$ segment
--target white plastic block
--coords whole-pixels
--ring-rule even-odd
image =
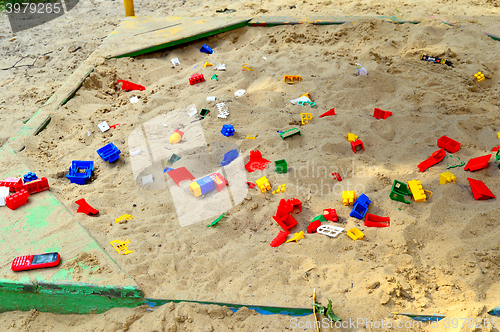
[[[206,100],[209,101],[215,101],[216,99],[216,97],[214,96],[208,96]]]
[[[141,150],[137,147],[135,148],[134,148],[130,150],[129,149],[130,156],[133,156],[141,153]]]
[[[199,112],[195,109],[197,108],[192,108],[188,111],[191,111],[187,114],[191,117],[192,117],[198,113]]]
[[[214,70],[221,71],[225,71],[226,69],[226,65],[224,64],[220,64],[216,66],[215,65]]]
[[[339,234],[345,229],[343,228],[330,225],[322,225],[317,228],[317,233],[323,234],[328,236],[331,237],[335,237]]]
[[[99,129],[103,132],[105,132],[110,129],[110,128],[106,121],[103,122],[99,124],[98,125]]]
[[[133,104],[138,103],[139,99],[137,96],[132,97],[130,98],[130,102]]]
[[[154,182],[153,177],[153,176],[154,175],[151,174],[147,175],[143,177],[142,178],[142,184],[144,185],[149,183],[153,183]]]
[[[0,187],[0,206],[5,206],[5,198],[9,196],[9,187]]]
[[[172,60],[171,58],[172,65],[175,66],[180,65],[180,63],[178,59],[179,58],[173,58]]]
[[[233,94],[237,97],[240,97],[244,95],[246,92],[246,90],[242,89],[241,89],[237,91]]]

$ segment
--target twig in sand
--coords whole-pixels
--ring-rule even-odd
[[[26,56],[17,61],[13,66],[6,68],[0,69],[3,70],[8,70],[13,68],[26,67],[33,67],[38,59],[38,58],[40,55],[45,56],[51,53],[53,53],[53,51],[51,51],[44,54],[37,54],[35,58],[35,61],[31,64],[16,66],[19,62],[28,57],[30,56]]]

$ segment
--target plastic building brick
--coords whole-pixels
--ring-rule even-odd
[[[374,112],[373,117],[375,117],[377,119],[386,119],[393,114],[391,113],[393,112],[385,111],[383,110],[378,108],[374,108]]]
[[[343,191],[342,196],[342,198],[344,206],[348,206],[354,204],[354,203],[356,200],[356,196],[355,191]]]
[[[16,187],[15,190],[17,192],[23,189],[27,191],[30,195],[43,191],[51,189],[48,183],[48,179],[46,177],[42,177],[41,179],[27,183],[20,187]]]
[[[203,74],[195,73],[197,74],[193,74],[189,79],[190,86],[191,85],[192,85],[206,81],[205,80]]]
[[[33,181],[38,179],[37,175],[35,173],[31,172],[27,173],[27,174],[23,176],[23,182],[25,183]]]
[[[140,148],[136,147],[130,150],[129,151],[130,156],[134,156],[139,154],[143,151],[140,150]]]
[[[1,187],[0,185],[0,206],[5,206],[5,199],[9,196],[10,192],[10,191],[9,187]]]
[[[78,199],[75,203],[80,206],[79,207],[77,211],[77,213],[83,213],[87,215],[96,215],[100,212],[99,211],[88,204],[84,198],[83,198],[79,200]]]
[[[307,230],[308,233],[315,233],[317,232],[317,228],[321,226],[321,221],[319,220],[314,220],[308,225]]]
[[[228,183],[223,176],[219,173],[214,173],[206,176],[199,180],[192,182],[189,186],[191,191],[195,197],[200,197],[198,196],[204,195],[214,190],[221,191]],[[169,174],[170,172],[166,173]]]
[[[174,152],[169,159],[168,162],[168,163],[172,164],[181,159],[181,157],[177,155]]]
[[[337,181],[341,182],[342,180],[342,179],[339,173],[338,172],[335,172],[331,173]]]
[[[354,204],[350,214],[351,217],[354,217],[358,219],[363,219],[367,212],[368,208],[368,207],[371,202],[368,197],[363,192],[358,198]]]
[[[84,185],[88,179],[89,181],[94,168],[94,161],[72,161],[72,165],[69,169],[69,173],[65,176],[70,180],[71,183],[82,185]]]
[[[119,223],[121,221],[126,220],[130,220],[134,219],[134,216],[126,214],[123,215],[115,219],[115,223]]]
[[[275,162],[275,168],[277,173],[282,174],[287,173],[287,163],[285,159],[280,160],[276,161]]]
[[[5,204],[9,209],[14,210],[27,203],[29,195],[27,191],[23,189],[5,198]]]
[[[180,187],[180,182],[187,180],[191,180],[191,181],[195,180],[195,178],[189,171],[186,167],[179,167],[179,168],[168,171],[167,173],[172,180]]]
[[[233,149],[225,153],[222,161],[221,162],[221,166],[226,166],[228,165],[239,156],[237,149]]]
[[[422,55],[421,54],[420,59],[424,61],[429,61],[429,62],[445,64],[451,67],[453,67],[453,63],[449,60],[442,59],[437,57],[431,57],[427,55]]]
[[[390,198],[393,200],[401,202],[408,204],[412,203],[410,202],[405,200],[405,196],[411,196],[412,194],[407,185],[404,183],[397,180],[394,180],[393,186],[392,186],[390,194]]]
[[[319,220],[321,222],[325,222],[328,220],[321,214],[315,217],[311,220],[311,223]]]
[[[130,242],[129,238],[125,241],[115,240],[110,242],[110,243],[120,255],[126,255],[133,252],[133,251],[128,249],[127,244],[131,243]]]
[[[441,173],[440,176],[439,183],[442,185],[451,182],[456,183],[456,179],[457,179],[455,175],[448,171],[447,172]]]
[[[323,216],[326,220],[334,222],[336,222],[338,221],[337,214],[335,209],[324,209],[323,212]]]
[[[224,124],[221,130],[221,134],[227,137],[232,136],[233,136],[235,131],[234,127],[230,124]]]
[[[154,181],[153,175],[151,174],[149,174],[142,177],[142,184],[145,185],[149,183],[153,183]]]
[[[424,190],[420,182],[420,180],[412,180],[408,182],[408,186],[410,190],[412,193],[413,197],[416,202],[425,202],[427,198],[425,194],[425,192],[429,192],[432,196],[432,192]]]
[[[434,152],[429,158],[422,162],[417,165],[419,169],[420,172],[423,172],[430,167],[438,163],[444,159],[446,155],[446,151],[442,148],[439,150]]]
[[[269,182],[265,176],[264,176],[259,179],[255,181],[257,186],[261,191],[263,193],[264,193],[271,190],[271,187]]]
[[[210,112],[210,110],[206,109],[201,109],[200,112],[200,119],[204,119]]]
[[[302,202],[297,199],[293,198],[288,200],[282,199],[279,204],[276,214],[273,218],[285,231],[288,231],[295,226],[298,222],[289,214],[294,213],[300,213],[302,210]],[[294,211],[298,208],[299,211],[297,212]]]
[[[302,231],[299,232],[294,234],[294,236],[290,239],[286,241],[286,243],[291,242],[298,242],[299,240],[304,238],[304,232]]]
[[[180,142],[181,141],[184,134],[182,131],[176,129],[172,135],[170,136],[169,140],[171,144],[176,144]]]
[[[313,117],[311,113],[300,113],[301,119],[302,126],[303,125],[307,124],[309,120],[313,119]]]
[[[217,192],[220,192],[224,187],[228,185],[228,183],[226,179],[219,173],[212,173],[214,174],[210,174],[209,176],[212,180],[214,182],[215,190],[217,190]]]
[[[295,84],[297,80],[299,83],[301,80],[301,76],[297,75],[284,75],[284,82],[288,84]]]
[[[119,159],[119,156],[121,152],[113,143],[109,143],[96,151],[101,158],[105,161],[107,161],[111,163]]]
[[[352,133],[349,133],[346,135],[348,142],[352,142],[358,139],[358,136]]]
[[[205,44],[204,43],[200,49],[200,53],[201,52],[209,54],[213,54],[213,50],[207,45]]]
[[[319,118],[321,118],[325,116],[329,116],[336,115],[335,113],[335,109],[333,108],[328,111],[320,115]]]
[[[9,189],[9,191],[14,192],[15,190],[15,188],[21,187],[23,184],[23,182],[21,178],[6,178],[5,180],[1,181],[0,182],[0,187],[8,187]]]
[[[130,91],[135,90],[144,91],[145,89],[145,87],[141,85],[137,84],[124,80],[118,80],[117,83],[118,85],[121,81],[122,85],[122,90],[129,92]]]
[[[226,69],[226,65],[224,64],[220,64],[216,66],[215,65],[214,70],[221,71],[225,71]]]
[[[253,172],[257,170],[263,170],[267,168],[267,164],[271,163],[270,162],[270,161],[263,158],[261,153],[259,150],[255,150],[250,152],[250,158],[249,162],[245,165],[245,169],[249,172]]]
[[[109,125],[110,128],[115,129],[116,129],[117,126],[122,125],[126,125],[124,124],[116,123],[118,124]]]
[[[249,189],[251,189],[255,187],[256,185],[254,183],[250,182],[246,182],[246,183],[249,187]]]
[[[383,217],[367,213],[366,216],[364,224],[367,227],[389,227],[390,225],[390,218],[388,217]]]
[[[297,102],[297,105],[303,106],[310,105],[311,108],[316,106],[316,103],[309,100],[301,100]],[[312,120],[312,116],[311,114],[311,118]],[[307,123],[306,121],[305,123]]]
[[[213,190],[215,190],[215,186],[214,182],[210,176],[206,176],[192,183],[193,184],[194,183],[198,184],[198,188],[197,186],[198,191],[194,193],[196,198],[200,195],[196,193],[200,192],[202,196],[203,195]],[[190,185],[190,189],[195,188]]]
[[[475,200],[484,200],[492,198],[495,198],[495,196],[489,189],[482,181],[473,179],[471,178],[467,178],[470,184],[471,189]]]
[[[280,135],[284,141],[286,139],[284,138],[290,137],[297,134],[300,136],[301,136],[301,133],[299,129],[297,128],[293,128],[281,133],[280,134]]]
[[[444,149],[448,152],[451,153],[455,153],[460,150],[461,145],[462,144],[446,136],[441,136],[437,141],[438,148],[439,147]]]
[[[218,77],[215,73],[211,78],[211,80],[212,80],[216,79],[214,80],[218,81]]]
[[[317,233],[326,235],[330,237],[335,237],[339,234],[345,229],[340,227],[329,225],[321,225],[316,229]]]
[[[104,122],[100,123],[97,125],[99,129],[103,132],[105,132],[109,130],[110,128],[106,121],[102,121]]]
[[[347,234],[348,236],[355,241],[362,239],[363,239],[364,235],[360,230],[355,227],[351,229],[347,232]]]
[[[213,66],[213,64],[206,62],[204,63],[204,67]]]
[[[469,161],[464,168],[464,170],[473,171],[479,170],[487,167],[489,161],[491,157],[491,154],[471,159]]]
[[[474,74],[474,77],[478,80],[476,81],[480,82],[485,79],[485,75],[479,71],[478,73]]]
[[[278,235],[274,238],[270,245],[272,247],[277,247],[284,243],[286,240],[286,239],[289,234],[289,232],[287,231],[280,231]]]
[[[364,147],[364,145],[362,141],[358,139],[355,139],[357,140],[351,142],[351,147],[354,153],[356,153],[358,151],[365,150]]]
[[[179,59],[177,58],[172,58],[171,61],[172,65],[175,66],[180,65]]]

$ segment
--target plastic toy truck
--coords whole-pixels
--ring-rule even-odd
[[[189,188],[196,198],[197,197],[204,195],[216,189],[218,193],[228,184],[227,180],[219,173],[213,173],[189,184]]]

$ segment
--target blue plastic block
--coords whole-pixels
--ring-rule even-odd
[[[169,167],[165,167],[164,172],[165,173],[170,172],[168,171],[176,170],[174,169]]]
[[[110,143],[105,146],[101,148],[96,151],[101,158],[105,161],[107,161],[111,163],[119,159],[119,154],[122,152],[112,143]]]
[[[366,213],[367,213],[368,207],[371,202],[368,197],[363,192],[358,198],[355,202],[351,212],[349,216],[354,217],[361,220],[361,219],[365,217]]]
[[[200,187],[202,195],[203,195],[215,189],[215,185],[214,182],[210,176],[206,176],[206,177],[196,181]]]
[[[235,131],[234,127],[230,124],[224,124],[222,128],[221,133],[222,134],[227,137],[232,136],[233,136]]]
[[[228,165],[235,159],[239,156],[237,149],[233,149],[224,154],[224,157],[222,163],[221,161],[221,166],[226,166]]]
[[[89,181],[94,168],[94,161],[72,161],[72,165],[69,169],[69,174],[65,176],[71,181],[69,182],[82,185],[84,185],[88,179]]]
[[[204,43],[200,49],[200,53],[201,52],[209,54],[212,54],[213,52],[213,50],[207,45],[205,44]]]
[[[37,180],[38,178],[36,174],[32,172],[31,172],[27,173],[27,174],[23,176],[23,183],[26,183]]]

